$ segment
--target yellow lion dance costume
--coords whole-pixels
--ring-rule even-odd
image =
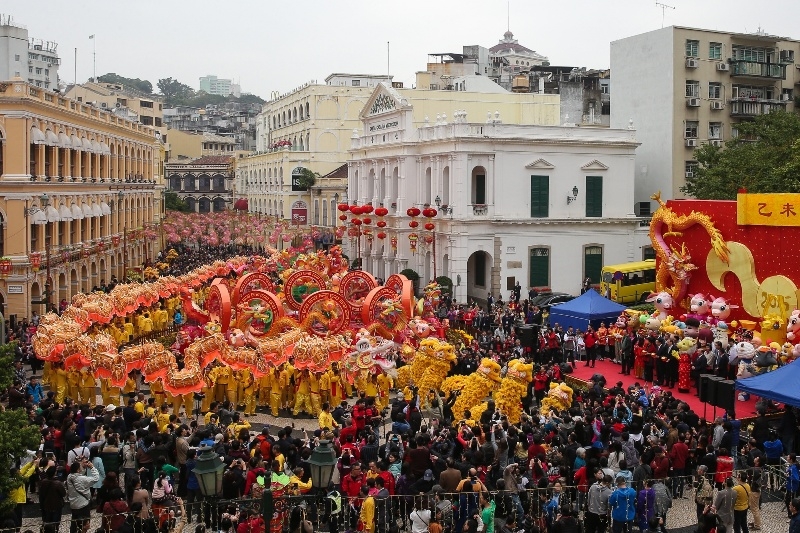
[[[528,389],[528,385],[533,379],[533,364],[526,364],[524,360],[519,359],[515,359],[508,362],[507,372],[501,383],[500,388],[494,393],[494,397],[497,409],[507,416],[510,423],[515,424],[520,422],[522,410],[521,399],[527,396]]]
[[[435,338],[426,338],[420,342],[419,348],[409,364],[397,370],[397,384],[399,388],[404,388],[413,383],[420,390],[420,397],[421,407],[425,407],[428,403],[428,390],[438,390],[441,386],[451,368],[452,364],[457,360],[454,347],[450,344]]]
[[[573,389],[565,383],[551,383],[549,391],[546,396],[542,401],[541,409],[540,410],[541,414],[547,416],[552,409],[558,412],[566,410],[571,407],[573,398]]]
[[[453,376],[445,381],[441,388],[446,392],[453,390],[460,389],[461,393],[456,400],[452,409],[456,423],[463,419],[465,409],[471,411],[472,420],[477,421],[486,407],[482,404],[486,397],[500,386],[501,381],[499,364],[488,358],[483,358],[477,370],[468,376]]]

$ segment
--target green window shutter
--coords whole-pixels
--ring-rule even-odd
[[[588,246],[584,248],[584,276],[590,279],[591,284],[598,284],[601,280],[601,272],[603,264],[603,248],[598,246]]]
[[[530,250],[529,265],[529,287],[549,287],[549,278],[550,260],[548,248],[534,248]]]
[[[602,217],[603,193],[603,180],[602,176],[586,176],[586,217]]]
[[[475,199],[474,203],[480,205],[486,205],[486,178],[484,174],[479,174],[475,176]]]
[[[536,218],[545,218],[549,216],[549,176],[539,176],[533,175],[531,178],[531,217]]]

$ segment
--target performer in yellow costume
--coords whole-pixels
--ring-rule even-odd
[[[68,380],[67,373],[62,364],[58,363],[54,363],[52,367],[51,384],[51,389],[56,391],[55,400],[57,403],[62,404],[67,394]]]
[[[308,414],[313,414],[313,409],[310,398],[310,380],[308,370],[303,370],[302,373],[295,378],[295,385],[296,389],[295,396],[295,401],[293,410],[293,414],[297,416],[301,410]]]
[[[133,340],[135,333],[134,326],[131,322],[129,318],[126,318],[124,325],[123,323],[123,328],[124,338],[123,343],[129,342]]]
[[[238,390],[237,390],[240,385],[239,377],[237,371],[230,371],[230,376],[227,388],[226,389],[226,399],[229,401],[231,408],[235,410],[237,407],[238,394]]]
[[[328,370],[319,374],[320,401],[322,404],[326,403],[330,403],[330,375]]]
[[[67,397],[71,398],[74,402],[79,403],[80,387],[81,378],[80,373],[76,368],[72,370],[66,371],[67,383],[67,388],[66,393]]]
[[[80,385],[81,399],[83,403],[86,403],[92,406],[96,405],[96,384],[94,376],[90,373],[88,367],[81,368],[80,377],[81,378]]]
[[[140,324],[140,328],[139,332],[140,336],[145,335],[152,333],[154,326],[153,321],[151,317],[149,312],[145,312],[143,316],[141,317],[139,322]]]
[[[294,369],[292,365],[288,363],[284,363],[282,366],[280,378],[281,382],[282,399],[282,403],[281,407],[284,409],[290,409],[293,407],[295,398],[295,389],[292,385],[292,380],[294,372]]]
[[[270,409],[273,416],[279,416],[280,412],[282,394],[281,387],[281,374],[277,367],[270,370]]]
[[[160,307],[155,311],[153,315],[154,321],[154,326],[156,330],[161,331],[165,330],[168,322],[168,315],[167,311],[162,306],[158,306]]]
[[[204,397],[201,403],[201,412],[206,412],[210,410],[210,405],[214,398],[215,386],[213,368],[205,373],[204,385],[201,391]]]
[[[160,408],[165,402],[166,398],[164,390],[163,383],[160,379],[158,379],[150,383],[150,392],[151,396],[155,399],[155,405],[156,409],[160,409]]]
[[[241,399],[244,403],[244,412],[245,416],[250,416],[255,414],[256,404],[256,382],[251,371],[246,368],[241,371],[242,395]]]
[[[257,380],[258,397],[258,403],[259,407],[266,407],[270,405],[271,377],[271,370],[270,370]]]
[[[378,392],[378,396],[376,400],[376,408],[380,411],[388,407],[390,390],[393,385],[393,381],[391,377],[384,373],[382,373],[377,376]]]
[[[315,373],[308,373],[309,380],[310,392],[310,396],[313,414],[314,416],[318,416],[321,411],[321,405],[322,405],[320,393],[320,383],[319,374]]]
[[[341,377],[337,363],[333,363],[331,368],[328,372],[330,403],[333,409],[334,408],[338,407],[344,399],[345,392],[343,384],[345,380]]]
[[[226,399],[227,390],[231,377],[231,373],[228,367],[221,366],[213,370],[214,374],[215,390],[215,400],[220,403]]]
[[[103,404],[107,406],[111,404],[119,404],[120,391],[120,387],[111,386],[109,379],[102,379],[101,377],[100,382],[101,395],[103,400]]]

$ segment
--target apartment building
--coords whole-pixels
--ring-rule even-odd
[[[11,16],[0,14],[0,80],[10,80],[14,78],[20,78],[27,81],[36,87],[48,90],[57,90],[59,81],[58,72],[60,61],[57,51],[57,43],[40,39],[30,38],[28,30],[16,24]]]
[[[663,198],[679,198],[684,195],[680,190],[697,166],[693,150],[705,144],[719,144],[737,136],[737,124],[776,109],[794,110],[800,82],[800,41],[762,33],[735,33],[673,26],[611,42],[611,67],[615,87],[611,95],[611,128],[627,127],[632,122],[637,130],[637,140],[642,143],[637,152],[635,196],[637,214],[648,215],[651,209],[650,195],[660,189]]]
[[[113,113],[124,118],[149,126],[161,127],[163,119],[163,97],[152,94],[146,94],[131,87],[127,87],[117,83],[97,82],[89,82],[68,87],[65,93],[67,97]]]

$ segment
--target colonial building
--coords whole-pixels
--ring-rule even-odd
[[[326,78],[326,84],[308,84],[265,104],[257,123],[257,141],[260,153],[239,159],[237,166],[237,191],[246,191],[249,210],[288,220],[305,208],[306,220],[311,213],[322,220],[326,219],[322,206],[328,205],[330,227],[336,219],[329,206],[336,201],[335,196],[345,197],[342,186],[315,188],[313,197],[307,190],[296,186],[299,174],[304,167],[323,176],[333,172],[348,160],[352,130],[362,128],[360,114],[375,88],[367,85],[385,86],[378,76],[335,74]],[[559,95],[512,94],[495,86],[500,92],[460,91],[445,91],[392,88],[406,102],[413,102],[413,125],[421,126],[428,120],[435,120],[438,113],[450,116],[458,109],[465,109],[476,117],[498,112],[507,121],[522,124],[558,124],[559,110]],[[381,99],[370,104],[379,109],[393,105],[394,101]],[[388,131],[372,137],[386,137]],[[321,180],[329,185],[332,181]]]
[[[224,211],[229,203],[233,202],[234,168],[234,158],[230,156],[218,156],[204,156],[187,163],[171,162],[166,164],[165,169],[169,190],[176,193],[178,197],[186,202],[190,210],[203,213]]]
[[[601,265],[640,259],[648,240],[632,210],[633,200],[634,151],[638,145],[633,129],[506,124],[501,113],[473,116],[462,109],[417,124],[418,102],[383,83],[374,92],[361,113],[362,125],[352,134],[349,167],[348,202],[388,208],[386,238],[378,239],[374,229],[371,238],[350,239],[350,257],[361,258],[363,267],[382,279],[410,267],[425,281],[444,274],[454,280],[456,300],[485,299],[489,293],[506,295],[515,283],[577,294],[585,277],[598,284]],[[433,231],[424,230],[425,216],[418,217],[416,230],[409,227],[408,209],[438,208]],[[434,115],[438,102],[426,101],[428,112]]]
[[[66,93],[67,97],[113,113],[124,118],[150,126],[161,127],[163,118],[163,97],[158,95],[144,93],[131,87],[124,86],[118,83],[98,82],[89,82],[82,84],[68,86]]]
[[[167,129],[160,132],[161,137],[168,147],[168,162],[187,162],[206,156],[224,156],[229,157],[233,156],[236,148],[236,140],[230,137],[221,136],[208,132],[192,132],[175,129]]]
[[[151,127],[122,119],[110,113],[41,89],[18,79],[0,83],[0,216],[3,220],[0,235],[0,255],[12,264],[0,263],[0,302],[6,315],[30,316],[33,310],[43,312],[45,302],[55,303],[110,280],[112,275],[122,278],[124,269],[138,266],[158,253],[158,239],[145,239],[145,233],[153,232],[161,216],[162,161],[163,153]]]

